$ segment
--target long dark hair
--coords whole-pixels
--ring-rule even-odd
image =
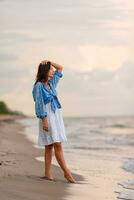
[[[51,62],[48,61],[48,62],[44,64],[42,63],[39,64],[37,73],[33,87],[34,85],[35,87],[35,85],[38,81],[41,82],[46,82],[48,79],[48,73],[51,67]]]

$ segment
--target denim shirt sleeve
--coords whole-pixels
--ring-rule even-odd
[[[56,70],[55,71],[53,76],[50,80],[50,81],[52,84],[54,88],[56,88],[58,83],[60,79],[63,75],[60,71]]]
[[[41,83],[38,82],[34,87],[32,91],[33,96],[35,103],[35,113],[37,117],[42,119],[47,116],[46,107],[46,106],[43,99],[43,94],[42,87]]]

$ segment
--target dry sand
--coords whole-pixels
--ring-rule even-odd
[[[68,189],[72,184],[67,182],[63,177],[63,173],[59,167],[52,165],[53,176],[55,177],[56,181],[54,182],[46,180],[40,180],[39,177],[44,175],[44,163],[36,160],[35,157],[38,156],[43,156],[44,150],[34,148],[31,142],[26,139],[23,133],[24,127],[18,123],[15,119],[19,117],[15,116],[2,116],[0,122],[0,200],[19,200],[23,199],[27,200],[48,200],[46,199],[57,200],[63,199],[68,193]],[[73,174],[76,180],[82,180],[82,177],[76,174]]]

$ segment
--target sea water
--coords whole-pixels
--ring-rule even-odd
[[[66,133],[68,140],[68,142],[63,144],[64,146],[65,151],[70,152],[74,152],[79,155],[84,152],[84,155],[88,154],[89,151],[94,150],[98,151],[103,150],[109,150],[124,147],[122,146],[127,147],[129,146],[134,147],[134,116],[130,116],[124,117],[125,116],[116,117],[112,117],[64,117],[64,121]],[[44,148],[37,145],[38,129],[38,118],[34,117],[33,118],[31,117],[32,118],[21,119],[17,120],[24,125],[25,125],[25,133],[28,139],[33,142],[34,147],[37,148]],[[133,172],[133,158],[129,158],[129,159],[126,163],[125,161],[124,167],[125,169]],[[129,166],[129,162],[130,160],[130,164]]]
[[[104,116],[102,117],[64,117],[64,121],[66,133],[68,141],[63,143],[64,148],[65,156],[72,170],[81,174],[89,174],[94,172],[89,170],[92,164],[91,158],[98,159],[102,158],[102,162],[105,162],[106,160],[113,161],[114,166],[114,161],[119,160],[122,162],[121,169],[131,173],[133,178],[134,168],[134,153],[133,155],[134,149],[134,116]],[[25,133],[28,139],[33,142],[34,148],[45,148],[37,146],[38,128],[38,118],[34,117],[32,118],[28,118],[19,120],[19,122],[25,125]],[[134,186],[134,182],[132,177],[132,180],[127,180],[119,184],[124,184],[128,186],[128,188]],[[37,157],[36,159],[40,161],[44,161],[44,157]],[[97,171],[102,172],[98,165]],[[120,193],[121,197],[126,194]]]

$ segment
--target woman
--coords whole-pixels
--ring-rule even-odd
[[[54,150],[56,159],[64,173],[64,177],[66,178],[68,182],[73,183],[75,183],[75,180],[66,164],[63,153],[62,142],[67,141],[63,119],[62,114],[62,108],[60,102],[58,98],[56,89],[59,81],[60,79],[63,75],[62,73],[63,67],[58,64],[51,62],[47,60],[43,60],[39,65],[37,73],[36,78],[32,92],[34,101],[35,103],[35,112],[38,119],[39,117],[39,126],[38,145],[46,147],[45,148],[44,156],[45,164],[45,175],[41,178],[53,181],[54,179],[51,173],[51,172],[52,151],[54,147]],[[52,66],[57,70],[53,70]]]

